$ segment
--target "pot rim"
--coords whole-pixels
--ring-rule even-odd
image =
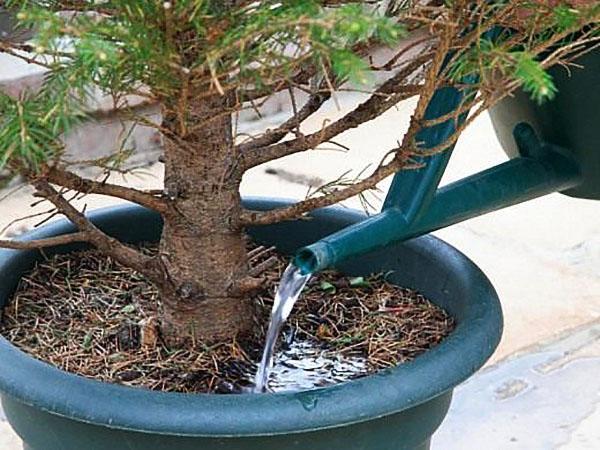
[[[496,348],[502,332],[502,314],[498,297],[490,282],[480,269],[464,255],[448,244],[432,236],[424,236],[404,244],[431,258],[444,262],[449,276],[460,277],[463,283],[473,286],[467,310],[452,333],[435,347],[411,361],[363,378],[323,388],[298,392],[229,395],[168,393],[102,382],[60,370],[25,353],[0,336],[0,391],[27,405],[73,420],[125,430],[171,435],[221,437],[261,436],[308,431],[349,425],[396,413],[417,406],[446,392],[466,379],[484,364]],[[96,222],[138,215],[150,217],[153,213],[138,206],[124,205],[92,211],[88,216]],[[74,227],[64,219],[25,234],[23,240],[38,239],[72,231]],[[318,218],[343,217],[354,222],[365,216],[338,206],[315,211],[313,215]],[[10,279],[5,273],[10,264],[28,251],[2,250],[0,254],[0,279]],[[265,200],[247,199],[249,205],[264,210]],[[266,202],[269,209],[288,203],[280,200]]]

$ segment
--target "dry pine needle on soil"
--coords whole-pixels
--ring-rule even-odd
[[[222,393],[238,392],[250,385],[260,357],[276,286],[287,263],[287,258],[277,255],[273,248],[257,247],[250,252],[252,266],[270,267],[263,275],[267,280],[264,291],[255,295],[258,312],[255,335],[251,340],[208,346],[200,342],[187,349],[168,349],[160,338],[157,307],[159,303],[156,289],[138,273],[93,250],[56,256],[41,262],[22,279],[11,303],[4,310],[1,333],[22,350],[63,370],[99,380],[166,391]],[[410,360],[440,342],[454,327],[452,318],[417,292],[390,284],[381,275],[368,278],[349,278],[335,272],[326,272],[314,276],[299,300],[286,326],[286,334],[297,340],[309,341],[327,352],[363,357],[367,363],[364,375]]]

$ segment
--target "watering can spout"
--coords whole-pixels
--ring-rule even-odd
[[[306,247],[297,252],[293,260],[293,264],[300,269],[301,273],[305,275],[317,272],[320,267],[328,267],[335,258],[333,248],[326,242],[319,241],[318,243],[308,247]]]
[[[365,253],[375,248],[384,246],[395,241],[396,230],[406,228],[406,223],[403,213],[395,208],[390,208],[377,215],[368,218],[352,226],[348,227],[298,251],[295,256],[293,263],[305,274],[317,272],[355,255]]]

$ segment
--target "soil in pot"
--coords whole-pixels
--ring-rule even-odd
[[[63,370],[99,380],[166,391],[216,393],[248,392],[252,387],[257,364],[261,356],[275,290],[288,261],[272,248],[256,247],[250,252],[251,264],[270,267],[263,275],[267,280],[262,291],[254,295],[259,310],[254,337],[249,339],[209,346],[199,342],[186,349],[168,349],[161,339],[157,319],[157,293],[153,286],[139,274],[92,250],[56,256],[40,263],[22,280],[9,306],[4,309],[2,320],[2,334],[22,350]],[[314,276],[303,292],[284,328],[269,386],[272,391],[301,390],[324,386],[360,377],[410,360],[443,340],[454,328],[452,317],[417,292],[387,283],[385,273],[370,277],[348,278],[336,272],[324,272]],[[146,246],[148,252],[154,251],[152,246]]]

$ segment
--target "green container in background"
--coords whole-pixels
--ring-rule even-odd
[[[567,155],[571,156],[581,170],[583,181],[577,187],[563,191],[566,195],[591,199],[600,199],[600,47],[594,49],[574,61],[583,68],[575,66],[570,67],[556,66],[549,70],[558,91],[555,98],[540,105],[531,100],[526,93],[519,91],[512,97],[505,99],[489,111],[497,135],[506,153],[512,158],[518,156],[519,151],[512,133],[519,122],[529,123],[543,142],[551,144]]]

